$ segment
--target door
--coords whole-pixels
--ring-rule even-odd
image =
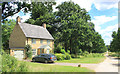
[[[14,57],[18,59],[23,59],[24,57],[24,50],[14,50]]]

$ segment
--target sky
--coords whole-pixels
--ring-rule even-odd
[[[91,20],[95,25],[95,30],[101,34],[102,38],[103,38],[106,45],[110,45],[110,41],[112,41],[112,37],[111,36],[113,31],[117,31],[118,29],[118,1],[120,0],[70,0],[79,5],[80,5],[81,8],[85,8],[90,16],[91,16]],[[20,16],[22,18],[22,22],[23,22],[28,19],[30,18],[30,12],[25,14],[24,15],[23,11],[20,11],[20,12],[11,17],[11,16],[7,18],[10,19],[16,19],[17,16]],[[54,8],[63,2],[66,1],[71,1],[69,0],[55,0],[57,4],[54,6],[53,7],[53,11],[58,11]],[[14,6],[12,7],[17,7],[15,6]],[[119,5],[120,7],[120,4]],[[120,13],[120,10],[119,11]],[[120,24],[120,21],[119,22]],[[119,26],[120,28],[120,25]]]

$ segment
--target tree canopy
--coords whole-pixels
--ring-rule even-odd
[[[52,35],[55,39],[55,48],[57,48],[60,44],[66,51],[69,50],[71,51],[69,52],[76,54],[78,53],[81,48],[83,50],[81,51],[98,52],[102,52],[106,51],[106,49],[104,41],[101,36],[96,31],[95,33],[94,25],[91,21],[90,15],[88,13],[85,9],[80,8],[80,6],[79,5],[74,3],[75,2],[68,1],[70,2],[64,2],[55,8],[59,10],[55,12],[52,12],[52,6],[53,4],[51,6],[47,7],[42,3],[36,3],[32,9],[31,16],[32,17],[25,22],[38,25],[42,25],[42,23],[46,23],[47,24],[47,28]],[[43,12],[38,12],[38,11],[42,11]],[[35,14],[38,13],[39,15]],[[51,9],[49,9],[50,7]],[[40,8],[37,8],[38,7]],[[45,10],[42,10],[43,9]]]
[[[112,35],[113,38],[110,44],[110,51],[116,52],[120,52],[120,29],[119,27],[117,33],[115,30]]]

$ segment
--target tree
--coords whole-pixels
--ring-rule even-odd
[[[29,4],[25,2],[2,2],[2,20],[5,20],[7,17],[12,16],[17,13],[21,11],[22,9],[25,13],[31,10],[31,4]]]
[[[14,27],[16,23],[15,20],[8,20],[10,21],[5,21],[2,25],[2,42],[3,48],[4,50],[8,50],[9,48],[9,42],[10,34],[11,34]]]
[[[32,50],[31,45],[27,44],[24,48],[26,53],[26,58],[31,58],[32,56]]]
[[[117,32],[114,31],[112,35],[113,38],[110,44],[110,51],[115,52],[120,52],[120,29],[119,27]]]

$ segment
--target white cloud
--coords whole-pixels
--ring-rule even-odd
[[[112,21],[118,18],[116,17],[118,16],[114,16],[108,17],[104,15],[100,16],[94,16],[94,19],[92,21],[95,25],[95,30],[101,34],[103,39],[104,39],[104,40],[107,46],[107,44],[110,44],[110,40],[112,40],[112,37],[111,36],[113,31],[117,31],[118,27],[118,24],[113,25],[109,26],[104,29],[103,30],[101,26],[104,25],[105,25],[105,23]]]
[[[118,8],[118,1],[120,0],[94,0],[94,2],[93,2],[96,8],[96,9],[101,10],[103,10],[113,8]]]
[[[81,8],[85,8],[88,12],[89,11],[91,10],[91,6],[92,6],[94,0],[72,0],[73,2],[79,5],[80,5]],[[56,4],[57,5],[53,6],[53,10],[56,11],[58,10],[54,8],[63,2],[67,1],[71,1],[69,0],[56,0]]]
[[[21,19],[21,22],[25,22],[26,20],[30,18],[30,12],[25,14],[24,16],[21,16],[19,13],[23,13],[24,14],[22,11],[18,13],[12,16],[7,17],[7,19],[12,19],[16,20],[16,19],[19,15]]]
[[[113,8],[118,8],[118,1],[120,0],[72,0],[73,2],[79,5],[80,5],[81,8],[84,8],[88,11],[92,10],[91,9],[92,4],[94,4],[96,8],[96,9],[101,10],[103,10]],[[57,5],[53,6],[54,11],[56,11],[58,10],[54,8],[63,2],[68,1],[71,1],[69,0],[56,0],[56,4]]]
[[[98,25],[100,25],[113,20],[117,19],[117,16],[108,17],[104,15],[100,16],[94,16],[94,20],[93,18],[92,22]]]

